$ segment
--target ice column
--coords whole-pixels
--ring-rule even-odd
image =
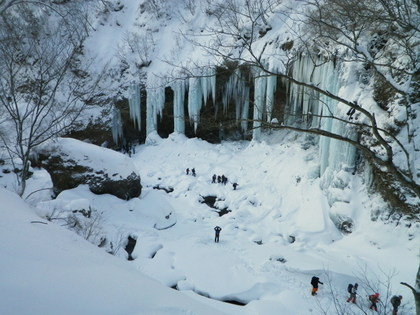
[[[139,84],[133,83],[130,85],[130,89],[129,92],[130,92],[128,100],[129,102],[130,117],[133,121],[134,122],[134,126],[139,130],[141,130],[141,105],[140,92],[140,88]]]
[[[146,134],[148,135],[153,132],[157,130],[157,116],[162,114],[163,106],[164,108],[165,95],[165,91],[164,86],[160,85],[158,81],[147,83],[151,85],[146,88],[147,95],[146,108],[147,113],[146,118]]]
[[[357,140],[357,132],[347,124],[332,117],[336,117],[344,120],[348,119],[346,114],[348,107],[324,95],[316,93],[312,89],[292,84],[289,93],[289,99],[290,113],[285,122],[290,125],[297,121],[297,117],[303,117],[302,123],[306,123],[308,128],[318,128],[326,131],[344,136],[354,140]],[[342,85],[340,75],[340,69],[334,66],[332,61],[323,61],[316,66],[311,58],[303,57],[296,61],[294,65],[292,74],[295,79],[299,81],[315,85],[324,90],[337,95]],[[320,159],[320,171],[328,181],[333,178],[334,174],[338,171],[354,167],[356,153],[356,149],[348,143],[327,137],[321,136],[319,141]]]
[[[123,132],[122,125],[123,125],[121,117],[121,113],[119,109],[114,106],[113,111],[112,124],[112,128],[111,128],[113,139],[116,144],[118,144],[120,139],[123,137]]]
[[[241,121],[241,127],[242,131],[246,131],[248,128],[249,107],[249,87],[247,87],[245,91],[244,89],[244,96],[247,95],[243,100],[243,105],[241,115],[242,120]]]
[[[200,80],[201,82],[202,93],[204,101],[204,104],[206,104],[208,99],[211,94],[214,103],[216,95],[216,71],[214,67],[208,67],[202,70],[202,76]]]
[[[205,105],[211,93],[213,100],[215,100],[215,88],[216,84],[215,69],[212,67],[209,67],[197,70],[197,71],[195,76],[189,79],[188,109],[189,118],[193,121],[194,125],[194,131],[196,131],[199,123],[200,117],[200,112],[203,104],[203,100]]]
[[[261,124],[263,117],[265,109],[266,94],[267,84],[267,76],[259,74],[254,79],[254,102],[253,125],[253,140],[259,141],[261,137]]]
[[[171,86],[174,92],[173,108],[174,112],[174,131],[180,133],[185,134],[185,115],[184,104],[186,88],[187,84],[184,80],[176,80]]]
[[[317,98],[312,89],[302,86],[294,84],[291,84],[289,92],[289,114],[285,116],[285,120],[286,124],[291,125],[300,117],[303,115],[303,120],[307,121],[308,116],[304,116],[310,113],[319,112],[317,107],[318,103]],[[292,73],[292,77],[302,82],[309,83],[321,84],[325,86],[324,81],[319,82],[317,81],[320,70],[321,72],[321,67],[315,67],[315,66],[311,58],[303,57],[294,62]],[[314,80],[314,74],[317,73],[315,81]]]
[[[194,130],[195,132],[198,126],[202,104],[202,98],[203,100],[201,85],[200,78],[196,77],[193,77],[189,79],[189,83],[188,106],[188,110],[189,118],[193,121],[194,125]]]
[[[234,98],[236,109],[236,119],[241,121],[241,127],[243,131],[246,131],[248,126],[249,104],[249,98],[250,88],[246,84],[246,82],[239,68],[234,73],[229,79],[225,86],[224,92],[222,98],[223,108],[226,113],[230,101]]]
[[[267,82],[266,101],[266,118],[267,122],[271,122],[273,108],[274,102],[274,94],[276,90],[277,80],[277,76],[272,75],[267,77]]]

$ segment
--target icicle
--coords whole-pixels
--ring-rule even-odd
[[[253,126],[253,140],[259,141],[261,137],[261,123],[265,109],[265,102],[267,83],[267,77],[261,74],[257,74],[254,80],[254,108],[253,121],[254,119]]]
[[[128,100],[129,102],[130,118],[133,120],[135,129],[137,127],[138,130],[141,130],[141,107],[140,92],[140,88],[139,84],[133,82],[130,86],[130,92]]]
[[[146,108],[147,112],[146,123],[146,133],[147,135],[157,130],[157,118],[158,114],[162,115],[162,111],[164,106],[165,96],[165,88],[157,82],[153,85],[151,85],[146,88],[147,94]]]
[[[316,93],[312,89],[292,84],[289,91],[289,111],[290,115],[286,116],[286,124],[291,125],[296,121],[296,117],[304,115],[303,122],[308,123],[307,127],[319,128],[329,132],[342,135],[351,139],[357,139],[357,133],[346,124],[331,117],[339,117],[343,119],[347,119],[346,115],[347,109],[344,105],[326,96]],[[345,142],[326,137],[321,136],[319,141],[320,161],[320,170],[326,179],[326,183],[329,184],[329,182],[337,171],[351,168],[355,165],[356,150],[353,146]],[[341,82],[339,74],[339,69],[335,68],[333,62],[323,62],[319,65],[315,65],[312,59],[307,57],[303,57],[295,62],[292,72],[292,76],[298,81],[315,84],[318,87],[333,94],[337,94],[341,86]]]
[[[248,126],[248,122],[243,120],[248,120],[249,110],[249,98],[250,88],[246,84],[245,80],[240,70],[241,69],[236,69],[233,75],[229,79],[225,86],[223,95],[222,96],[222,100],[224,111],[227,112],[228,106],[232,99],[236,100],[235,101],[236,111],[236,120],[241,120],[241,126],[243,131],[246,131]]]
[[[248,127],[249,105],[249,87],[247,87],[247,91],[243,91],[245,92],[243,93],[247,95],[243,102],[242,115],[241,128],[243,132],[247,131]]]
[[[194,125],[194,131],[196,131],[200,120],[200,114],[203,103],[203,100],[205,105],[211,93],[213,100],[215,100],[215,90],[216,82],[215,71],[214,67],[208,67],[196,71],[195,75],[189,79],[189,87],[188,100],[188,110],[189,118],[193,121]]]
[[[202,105],[202,98],[203,100],[202,90],[200,82],[200,78],[195,77],[189,79],[188,107],[189,118],[193,121],[194,125],[194,129],[195,133],[197,128],[200,116],[200,113]]]
[[[271,122],[272,113],[274,102],[274,94],[276,90],[277,80],[277,76],[272,75],[272,76],[267,77],[267,82],[266,101],[266,116],[267,122]]]
[[[201,87],[203,99],[204,101],[204,105],[206,105],[207,101],[211,94],[214,103],[216,92],[216,71],[214,67],[208,67],[204,69],[203,68],[200,80]]]
[[[235,82],[236,76],[234,75],[232,75],[229,79],[225,86],[224,92],[222,96],[222,97],[223,110],[226,114],[228,106],[232,97],[236,84],[236,80]]]
[[[174,131],[183,134],[185,134],[185,115],[184,104],[186,88],[186,84],[184,80],[176,80],[171,86],[174,92],[174,99],[173,103],[174,115]]]
[[[112,125],[111,129],[114,142],[118,145],[119,144],[119,140],[123,137],[123,130],[122,125],[123,125],[122,121],[121,114],[120,110],[114,106],[113,110]]]

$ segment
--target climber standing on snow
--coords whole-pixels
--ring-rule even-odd
[[[214,228],[215,232],[215,242],[218,243],[219,241],[220,232],[222,229],[218,226],[217,226]]]
[[[311,294],[314,296],[317,294],[318,288],[318,284],[322,284],[323,286],[323,284],[319,279],[318,277],[314,276],[313,276],[311,280],[312,290]]]
[[[401,303],[402,297],[401,295],[397,296],[395,294],[391,299],[391,303],[393,307],[393,313],[391,314],[396,315],[397,315],[398,310],[398,306],[399,307]]]
[[[376,294],[371,295],[370,294],[368,298],[371,303],[370,307],[369,308],[377,312],[378,312],[377,305],[377,304],[379,301],[379,293],[374,293]]]
[[[357,303],[356,302],[356,297],[357,293],[358,285],[357,283],[353,284],[355,285],[349,284],[348,289],[349,294],[350,292],[350,296],[347,300],[347,302]]]

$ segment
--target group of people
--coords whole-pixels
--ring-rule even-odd
[[[392,313],[393,315],[397,315],[398,311],[398,307],[401,305],[401,301],[403,297],[400,295],[395,295],[391,298],[390,302],[393,308],[393,312]],[[376,294],[369,295],[368,300],[369,298],[370,303],[371,303],[369,308],[374,311],[378,312],[377,304],[380,300],[379,297],[379,293],[374,293]]]
[[[212,183],[220,183],[224,185],[226,185],[228,181],[228,178],[224,175],[218,175],[214,174],[212,177]],[[189,175],[191,171],[191,175],[195,177],[196,175],[195,167],[190,170],[188,167],[186,170],[186,175]],[[239,186],[239,184],[235,182],[235,183],[232,184],[233,188],[233,190],[236,190],[237,186]]]
[[[192,176],[194,176],[195,178],[196,174],[195,168],[192,168],[191,171]],[[190,170],[188,167],[186,170],[186,175],[189,175],[190,171]]]
[[[228,181],[228,178],[224,175],[218,175],[214,174],[212,177],[212,183],[220,183],[224,185],[226,185]],[[236,190],[237,186],[239,186],[239,184],[235,182],[236,183],[232,183],[233,189],[234,190]]]
[[[358,288],[358,283],[353,284],[349,284],[347,290],[350,295],[346,302],[356,303],[357,292]],[[380,293],[375,293],[367,297],[370,303],[369,309],[373,310],[378,312],[377,303],[381,300],[379,299]],[[402,296],[400,295],[395,295],[391,298],[390,302],[393,308],[392,315],[397,315],[398,308],[401,304]],[[317,276],[313,276],[311,280],[312,289],[311,293],[314,297],[317,293],[319,284],[323,284]]]
[[[381,295],[379,293],[375,293],[368,296],[368,301],[369,299],[370,304],[369,308],[374,311],[378,312],[377,304],[380,300],[379,296]],[[353,284],[355,285],[349,284],[348,289],[350,296],[347,301],[348,302],[356,303],[356,297],[357,293],[358,285],[357,283]],[[402,297],[401,295],[394,295],[391,299],[390,301],[392,306],[393,306],[393,310],[392,315],[396,315],[398,311],[398,307],[399,307],[401,303]]]
[[[212,183],[216,183],[216,179],[217,181],[217,183],[222,183],[220,184],[226,185],[228,180],[228,178],[223,175],[222,176],[214,174],[212,177]]]

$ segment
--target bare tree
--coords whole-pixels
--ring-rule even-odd
[[[329,113],[316,118],[327,118],[342,122],[359,134],[359,138],[355,140],[344,135],[326,131],[310,124],[292,125],[283,124],[274,125],[269,122],[261,121],[259,126],[269,128],[282,128],[329,137],[352,144],[361,152],[380,178],[392,187],[394,196],[397,201],[392,205],[398,209],[398,204],[405,204],[413,215],[418,215],[418,202],[420,195],[420,188],[414,155],[418,148],[415,135],[416,131],[415,120],[420,97],[418,91],[420,83],[420,66],[418,62],[420,35],[420,6],[418,0],[373,0],[369,1],[355,0],[306,0],[300,15],[294,14],[294,20],[301,28],[289,28],[294,37],[283,43],[277,52],[267,52],[267,45],[258,44],[258,31],[264,23],[264,16],[271,10],[280,10],[280,4],[267,1],[258,1],[263,10],[249,10],[257,5],[257,1],[245,0],[243,7],[236,0],[227,0],[208,8],[209,14],[214,15],[216,20],[215,26],[209,27],[199,34],[183,34],[189,41],[213,56],[219,64],[223,62],[232,66],[248,65],[262,70],[262,75],[277,75],[292,84],[304,87],[311,92],[312,97],[327,97],[338,102],[360,117],[357,122]],[[377,103],[375,109],[365,108],[350,98],[342,97],[318,86],[318,82],[302,81],[292,76],[290,71],[296,59],[300,58],[302,53],[311,58],[315,68],[328,60],[344,63],[352,63],[359,66],[361,83],[373,90],[373,100]],[[381,125],[377,119],[377,115],[392,117],[396,105],[405,110],[405,118],[396,117],[392,124]],[[404,282],[400,283],[412,290],[416,303],[416,314],[420,315],[420,267],[414,287]],[[283,68],[272,70],[266,66],[269,59],[283,62]],[[195,74],[184,66],[180,66],[187,77]],[[281,16],[292,16],[287,9],[277,14]],[[204,35],[212,39],[208,41],[202,40]],[[336,307],[337,314],[347,314],[342,312]],[[301,117],[307,120],[313,117]],[[291,21],[284,18],[285,23]]]
[[[87,35],[87,21],[83,11],[76,6],[62,6],[54,7],[40,5],[39,3],[23,2],[10,7],[0,20],[0,94],[1,122],[0,139],[2,144],[7,151],[13,164],[17,156],[20,160],[20,171],[17,175],[19,196],[24,193],[28,176],[30,158],[34,147],[61,133],[76,122],[82,112],[88,104],[94,102],[97,85],[100,75],[93,77],[89,74],[89,66],[82,64],[81,59],[83,52],[83,41]]]
[[[90,206],[86,209],[80,209],[64,210],[62,206],[58,204],[46,211],[41,211],[39,215],[51,222],[55,222],[68,229],[73,231],[77,234],[93,244],[98,245],[105,239],[105,233],[103,229],[104,221],[105,219],[103,213],[95,209]]]
[[[370,303],[367,296],[377,293],[381,294],[378,304],[378,310],[377,314],[388,314],[391,309],[390,299],[394,294],[398,294],[392,286],[392,282],[398,274],[394,269],[387,272],[379,268],[377,272],[371,270],[365,266],[359,266],[358,271],[354,274],[356,284],[358,282],[357,299],[355,304],[346,302],[348,296],[346,288],[337,288],[334,284],[334,280],[331,272],[325,271],[323,277],[327,280],[324,280],[324,299],[320,300],[316,299],[318,313],[323,314],[354,315],[359,314],[369,314],[373,311],[369,309]],[[406,302],[402,306],[405,310],[411,313],[412,311],[410,304]]]
[[[392,174],[394,178],[419,196],[418,183],[415,178],[414,157],[409,155],[409,148],[417,148],[413,136],[413,119],[416,114],[412,105],[420,101],[416,91],[418,84],[418,65],[417,61],[419,33],[418,22],[420,15],[415,1],[382,0],[374,1],[341,1],[329,0],[325,1],[309,0],[307,4],[309,8],[304,14],[305,32],[306,36],[301,37],[310,54],[323,54],[328,58],[344,63],[350,62],[361,65],[364,69],[364,83],[373,87],[373,97],[380,109],[377,113],[370,111],[369,123],[370,132],[358,132],[361,136],[359,143],[376,153],[376,157],[387,160],[385,166],[373,155],[373,164],[384,166]],[[386,115],[392,115],[392,103],[398,103],[406,112],[406,119],[402,121],[398,117],[394,126],[379,126],[374,115],[380,112]],[[404,151],[406,166],[397,165],[394,160],[395,155],[398,150]],[[406,137],[402,138],[398,134],[398,130],[406,130]],[[353,109],[368,117],[368,113],[361,112],[359,108]],[[377,154],[380,148],[384,149],[384,154]],[[371,141],[372,137],[377,141]]]
[[[411,291],[414,297],[415,301],[416,315],[420,315],[420,264],[416,275],[415,284],[415,286],[414,287],[407,283],[403,282],[401,282],[401,285],[403,285],[409,288]]]
[[[281,128],[324,136],[352,144],[361,152],[382,181],[390,183],[395,191],[393,199],[399,200],[392,205],[398,209],[398,204],[403,204],[413,214],[418,213],[417,207],[419,203],[420,189],[414,164],[415,157],[409,154],[416,149],[413,134],[413,119],[416,114],[412,104],[418,102],[417,87],[420,81],[417,58],[419,37],[417,22],[420,18],[415,1],[381,0],[367,1],[305,0],[301,13],[292,22],[301,26],[288,29],[295,36],[284,43],[277,43],[278,50],[268,49],[269,42],[261,40],[271,28],[269,21],[270,13],[282,18],[290,15],[290,9],[281,6],[281,1],[269,0],[262,1],[250,0],[228,0],[221,2],[208,3],[207,13],[215,18],[215,23],[196,34],[183,34],[185,38],[214,57],[215,63],[238,67],[246,66],[260,69],[259,76],[275,75],[285,80],[292,86],[300,86],[311,92],[311,97],[320,99],[327,97],[348,108],[349,112],[360,118],[355,121],[335,114],[331,111],[318,117],[313,113],[301,114],[301,121],[307,121],[314,118],[340,121],[358,134],[358,139],[328,131],[311,124],[273,124],[269,121],[261,121],[253,126],[265,128]],[[345,63],[350,62],[360,65],[366,79],[374,91],[374,99],[378,104],[376,112],[357,103],[354,99],[342,97],[320,87],[319,82],[303,81],[292,76],[291,71],[295,62],[303,54],[313,60],[314,67],[318,67],[329,60]],[[392,115],[391,103],[398,104],[406,109],[406,120],[397,120],[391,125],[381,125],[376,118],[378,114],[387,116]],[[190,66],[179,66],[186,77],[195,75]],[[284,66],[275,69],[271,68],[267,65],[274,60]],[[415,202],[411,204],[406,202],[405,196],[412,196]],[[399,133],[402,129],[407,136],[401,139]]]
[[[118,57],[122,63],[127,63],[132,64],[138,69],[149,66],[151,62],[151,56],[153,52],[155,46],[152,32],[147,32],[144,36],[134,32],[126,32],[124,36],[124,43],[126,47],[120,46],[118,50]]]

